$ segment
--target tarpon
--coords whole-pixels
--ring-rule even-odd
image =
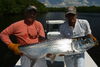
[[[67,55],[77,54],[78,53],[83,52],[93,47],[96,43],[97,42],[95,42],[90,38],[86,38],[88,37],[84,38],[83,37],[81,38],[67,39],[66,38],[62,39],[50,40],[46,40],[43,42],[35,44],[33,44],[26,46],[20,46],[19,48],[23,53],[24,54],[28,57],[32,59],[38,60],[37,59],[45,57],[48,53],[50,53],[56,55],[64,54]]]

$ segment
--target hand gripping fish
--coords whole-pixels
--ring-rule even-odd
[[[34,60],[38,60],[37,59],[45,57],[46,55],[50,53],[51,54],[58,55],[62,54],[69,55],[75,54],[86,51],[87,50],[93,47],[94,45],[95,47],[96,42],[94,42],[91,38],[85,37],[78,37],[80,38],[68,39],[64,38],[64,39],[48,40],[47,40],[43,42],[35,44],[33,44],[26,46],[20,46],[19,48],[23,53],[24,54],[28,57]],[[54,60],[55,55],[53,58],[51,56],[51,60]]]

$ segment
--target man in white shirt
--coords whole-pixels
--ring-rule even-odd
[[[65,18],[66,18],[65,23],[60,26],[60,32],[62,36],[68,38],[72,38],[84,36],[88,36],[92,38],[94,39],[92,40],[96,40],[96,38],[92,35],[91,31],[90,26],[87,20],[82,19],[78,19],[77,16],[77,12],[75,7],[73,6],[71,6],[67,8],[67,13],[66,11]],[[65,56],[67,55],[64,56],[66,67],[84,67],[85,66],[84,63],[84,53],[80,53],[78,54],[73,55],[69,55]]]

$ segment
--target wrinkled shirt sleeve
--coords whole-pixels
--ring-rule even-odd
[[[39,29],[38,35],[39,33],[39,36],[45,37],[45,34],[43,26],[40,22],[38,26],[39,27],[38,31]]]
[[[86,34],[91,34],[91,29],[88,21],[86,19],[85,23],[86,27]]]
[[[6,44],[9,44],[13,42],[11,41],[9,36],[14,33],[14,29],[13,31],[14,27],[14,25],[12,24],[9,26],[0,33],[0,37],[2,41]]]

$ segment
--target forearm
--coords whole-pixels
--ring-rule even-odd
[[[91,34],[86,35],[94,40],[96,40],[96,38]]]
[[[13,34],[14,30],[13,31],[14,27],[13,24],[11,25],[5,29],[0,33],[0,37],[3,42],[8,45],[9,44],[13,42],[11,41],[9,36],[12,34]]]
[[[9,35],[1,33],[0,36],[1,40],[6,44],[8,45],[8,44],[12,43],[12,42],[9,37]]]

